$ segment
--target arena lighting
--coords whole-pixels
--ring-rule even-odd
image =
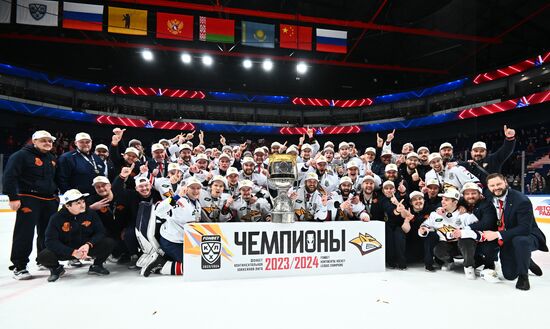
[[[154,58],[153,54],[150,50],[146,49],[141,52],[141,53],[144,60],[148,61],[152,61]]]
[[[253,65],[251,60],[249,59],[245,59],[243,62],[243,66],[245,69],[249,69],[252,68],[252,64]]]
[[[181,61],[185,64],[190,64],[192,60],[191,55],[187,53],[183,53],[185,54],[182,54],[180,58],[181,58]]]
[[[272,70],[273,66],[273,62],[271,60],[267,59],[263,61],[262,66],[263,69],[268,72]]]
[[[303,62],[299,62],[296,67],[297,73],[300,74],[304,74],[306,73],[308,68],[307,65]]]
[[[203,55],[202,59],[202,63],[206,66],[211,66],[213,63],[213,58],[211,56],[207,55]]]

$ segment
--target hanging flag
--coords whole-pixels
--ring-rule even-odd
[[[516,105],[516,108],[520,108],[523,107],[528,106],[530,105],[526,97],[524,96],[522,97],[518,100],[518,101]]]
[[[193,16],[168,13],[157,12],[157,21],[156,36],[157,38],[172,39],[192,41],[193,39]]]
[[[10,23],[11,17],[11,10],[12,6],[10,5],[12,4],[11,0],[4,0],[0,1],[0,23]]]
[[[103,7],[105,6],[99,5],[87,4],[68,2],[64,2],[63,7],[63,19],[62,24],[63,28],[93,31],[102,31],[103,13]]]
[[[113,33],[136,35],[147,35],[147,10],[141,10],[108,6],[108,32]]]
[[[19,24],[46,26],[58,26],[58,10],[59,6],[58,1],[32,0],[17,0],[17,9],[16,22]]]
[[[214,42],[229,43],[234,43],[234,20],[213,18],[209,17],[200,16],[199,23],[199,39],[202,41]]]
[[[322,29],[316,28],[316,41],[317,45],[316,50],[322,52],[347,53],[347,31],[331,30],[326,29]]]
[[[242,44],[246,46],[260,47],[265,48],[274,48],[274,39],[275,29],[273,24],[266,24],[254,22],[243,21],[241,22],[242,32]]]
[[[145,123],[144,128],[154,128],[154,126],[151,120],[149,120]]]
[[[303,50],[312,51],[312,29],[311,27],[291,25],[285,24],[280,24],[280,48],[286,48]]]

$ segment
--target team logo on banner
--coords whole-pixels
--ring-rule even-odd
[[[201,239],[201,243],[200,247],[201,251],[201,269],[219,269],[221,266],[221,256],[220,258],[222,248],[220,235],[203,235]]]
[[[33,3],[34,4],[29,4],[29,10],[31,15],[34,19],[38,21],[42,19],[45,15],[47,11],[47,6],[43,4],[39,4]]]
[[[372,236],[370,234],[366,233],[365,234],[359,233],[359,235],[353,239],[348,242],[354,245],[358,248],[362,255],[365,255],[382,248],[382,244]]]

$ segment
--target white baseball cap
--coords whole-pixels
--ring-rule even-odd
[[[224,153],[223,153],[217,158],[220,159],[225,158],[229,160],[231,160],[231,158],[228,154]]]
[[[192,148],[189,144],[185,143],[180,146],[180,151],[185,150],[183,149],[192,150]]]
[[[302,145],[301,150],[303,150],[307,149],[312,150],[312,146],[310,144],[306,143]]]
[[[349,148],[350,147],[349,143],[348,143],[344,141],[345,142],[342,142],[340,143],[338,148],[341,149],[345,147]]]
[[[424,196],[422,192],[418,191],[414,191],[409,194],[409,199],[411,200],[415,197],[421,197],[423,198]]]
[[[344,183],[346,183],[353,184],[353,183],[350,177],[346,176],[344,176],[340,179],[339,184],[340,185]]]
[[[252,181],[248,180],[243,180],[239,182],[239,190],[246,187],[251,188],[255,187],[254,186],[254,183]]]
[[[71,190],[67,190],[63,195],[61,199],[63,204],[67,204],[69,202],[75,201],[85,197],[89,196],[89,193],[82,193],[77,189],[69,189]]]
[[[32,141],[33,140],[44,138],[48,138],[55,142],[56,138],[54,137],[48,132],[44,130],[40,130],[33,133],[32,137]]]
[[[434,160],[437,159],[441,159],[441,155],[438,153],[431,153],[428,158],[428,163],[430,163]]]
[[[161,144],[164,143],[172,144],[171,143],[169,140],[165,139],[161,139],[157,142]]]
[[[375,182],[375,178],[371,175],[366,175],[365,177],[364,175],[363,182],[367,180],[369,180]]]
[[[169,163],[168,166],[168,172],[172,171],[173,170],[178,170],[182,172],[183,172],[182,168],[181,167],[178,163]]]
[[[291,146],[287,148],[286,153],[288,154],[293,152],[296,153],[298,152],[295,146],[293,145],[291,145]]]
[[[453,188],[449,188],[443,193],[437,195],[440,197],[451,198],[457,200],[461,199],[460,198],[460,194],[457,190]]]
[[[251,163],[255,164],[255,162],[253,158],[251,157],[244,157],[242,161],[242,164]]]
[[[335,152],[333,147],[325,147],[323,151],[323,154],[327,152],[327,151],[330,152],[334,153]]]
[[[133,146],[137,144],[141,145],[142,144],[140,140],[136,139],[131,139],[133,140],[130,140],[128,144],[129,146]]]
[[[395,186],[394,182],[390,180],[386,180],[382,185],[383,189],[386,185],[392,185],[394,188]]]
[[[99,144],[95,146],[95,150],[102,149],[109,151],[107,150],[109,150],[107,146],[104,144]]]
[[[482,190],[480,186],[475,183],[471,182],[469,182],[464,184],[460,192],[463,193],[467,190],[476,190],[480,193],[482,193]]]
[[[229,145],[225,145],[222,147],[222,151],[225,151],[227,149],[233,151],[233,148]]]
[[[189,177],[185,182],[185,186],[188,187],[192,185],[198,185],[202,187],[202,184],[198,179],[194,177]]]
[[[419,155],[415,152],[411,152],[407,154],[406,159],[408,159],[414,157],[419,158]]]
[[[432,178],[426,181],[426,186],[435,185],[440,186],[440,184],[438,180],[434,178]]]
[[[368,147],[367,149],[366,147],[365,154],[371,152],[369,153],[374,153],[372,154],[376,155],[376,149],[373,147]]]
[[[422,151],[420,150],[425,150],[429,152],[429,149],[427,147],[423,146],[422,146],[417,149],[417,153],[419,153]]]
[[[324,143],[324,148],[331,147],[329,148],[334,148],[334,143],[330,141],[328,141]]]
[[[318,157],[316,161],[316,163],[327,163],[328,161],[325,156],[322,156],[322,155]]]
[[[311,180],[319,181],[318,176],[315,172],[309,172],[306,174],[306,178],[305,176],[304,181]]]
[[[387,149],[383,150],[381,155],[382,157],[388,155],[393,155],[391,151]]]
[[[265,150],[262,148],[257,148],[254,150],[254,154],[261,153],[261,154],[265,154]]]
[[[110,184],[110,180],[107,177],[103,176],[96,176],[93,180],[92,184],[94,187],[97,183],[101,183]]]
[[[210,184],[211,184],[216,181],[220,181],[225,185],[223,186],[227,186],[226,180],[225,177],[224,177],[220,175],[217,175],[213,176],[209,183]]]
[[[208,162],[210,161],[208,157],[207,158],[206,154],[202,153],[200,154],[198,154],[195,159],[195,162],[198,162],[200,160],[204,160]]]
[[[151,146],[151,151],[154,152],[158,150],[163,150],[164,152],[164,147],[163,145],[159,143],[156,143]]]
[[[348,143],[350,147],[350,148],[354,148],[355,147],[355,143],[353,142],[348,142]]]
[[[385,172],[392,171],[397,171],[398,169],[397,165],[390,163],[392,164],[387,164],[385,167]]]
[[[271,148],[277,147],[281,147],[283,145],[276,141],[271,144]]]
[[[92,140],[89,134],[84,132],[79,132],[81,133],[77,133],[75,137],[75,142],[82,140]]]
[[[472,150],[476,148],[481,148],[486,150],[487,149],[486,145],[487,144],[481,141],[477,141],[479,142],[475,142],[472,146]]]
[[[140,152],[135,148],[133,147],[129,147],[125,150],[124,154],[130,153],[134,153],[135,155],[139,157]]]
[[[452,144],[448,142],[445,142],[441,144],[439,148],[439,150],[443,149],[444,148],[448,148],[446,147],[453,149],[453,145]]]
[[[135,178],[134,178],[136,186],[142,183],[150,183],[149,179],[147,177],[139,176],[135,176]]]
[[[239,173],[237,169],[238,168],[233,167],[229,167],[226,173],[226,177],[233,174],[237,174],[238,175]]]
[[[348,168],[346,169],[353,168],[359,168],[359,163],[358,165],[357,161],[352,160],[350,161],[349,161],[346,167]]]

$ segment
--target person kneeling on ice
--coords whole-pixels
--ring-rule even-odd
[[[50,269],[49,282],[54,282],[65,272],[63,265],[59,265],[59,260],[66,260],[95,258],[94,263],[90,266],[88,274],[103,275],[108,275],[109,271],[103,267],[103,264],[114,248],[115,240],[105,237],[105,230],[96,212],[86,207],[85,197],[89,196],[88,192],[83,194],[77,189],[70,189],[61,198],[63,208],[51,217],[45,235],[45,249],[40,252],[37,258],[39,263]]]
[[[468,225],[479,221],[475,215],[467,213],[462,213],[458,208],[458,201],[460,198],[460,193],[454,189],[449,189],[443,194],[439,194],[442,198],[442,208],[431,213],[428,219],[423,222],[418,230],[418,234],[422,237],[426,237],[430,231],[436,231],[440,240],[434,249],[434,253],[437,258],[444,262],[442,270],[450,270],[454,257],[462,255],[464,259],[464,268],[465,274],[468,279],[475,279],[474,265],[475,261],[474,258],[476,247],[476,239],[478,239],[479,233],[470,229]]]
[[[146,277],[155,272],[160,271],[160,274],[173,275],[183,275],[183,247],[184,225],[190,222],[199,222],[201,217],[201,211],[200,198],[202,187],[202,183],[197,179],[193,177],[187,179],[186,184],[180,188],[177,194],[164,200],[155,207],[155,216],[166,220],[162,225],[160,229],[160,249],[155,252],[149,260],[142,273]]]

